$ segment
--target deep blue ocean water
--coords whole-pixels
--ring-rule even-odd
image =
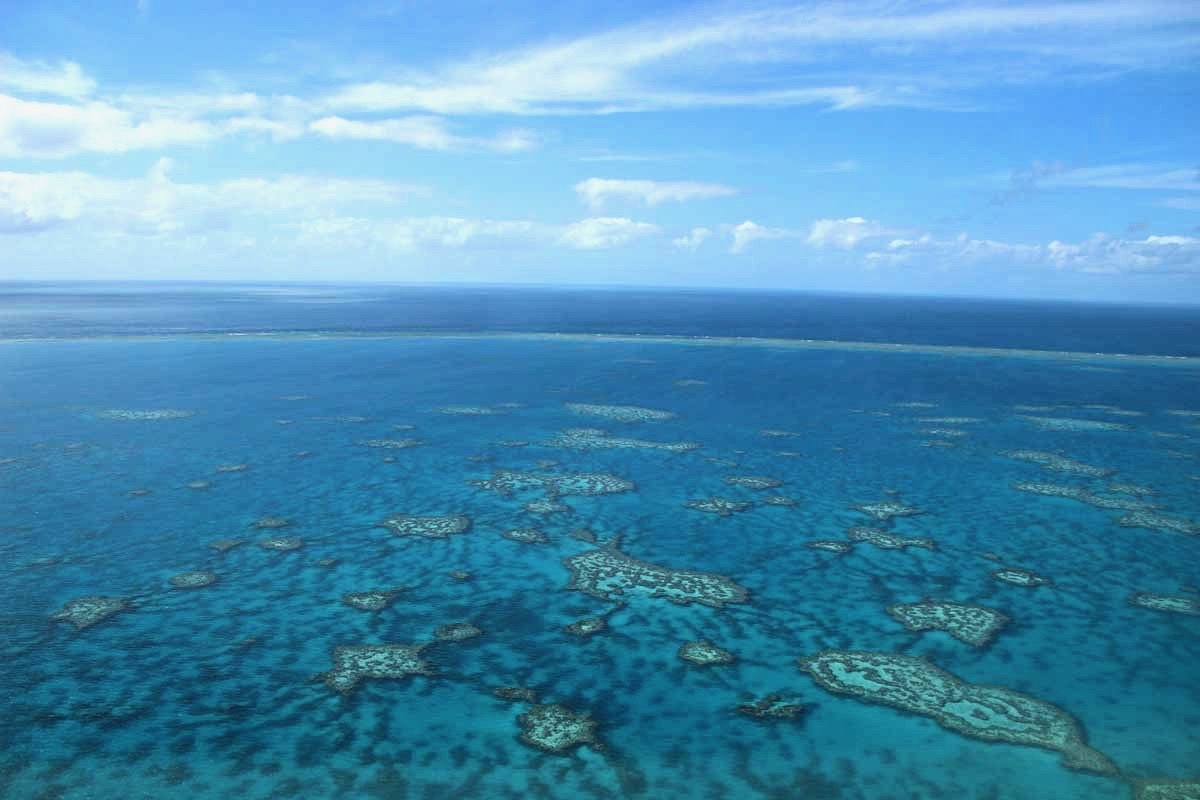
[[[1200,599],[1200,535],[1117,524],[1126,511],[1014,489],[1022,481],[1089,489],[1094,497],[1149,501],[1171,519],[1200,522],[1200,367],[1196,309],[695,293],[321,287],[294,289],[6,286],[0,294],[0,797],[10,798],[325,798],[559,797],[1074,800],[1132,798],[1138,780],[1200,778],[1200,616],[1131,606],[1137,591]],[[796,661],[828,649],[921,655],[968,683],[1005,687],[1061,708],[1119,771],[1105,776],[1068,769],[1053,750],[962,736],[924,716],[826,691]],[[617,604],[571,589],[565,559],[596,548],[568,534],[584,526],[642,562],[724,575],[749,590],[749,603],[681,606],[633,589]],[[344,696],[312,676],[330,669],[337,646],[432,642],[439,625],[467,621],[485,631],[478,638],[426,648],[435,675],[366,681]],[[493,696],[496,686],[522,686],[595,720],[600,745],[550,755],[521,742],[518,716],[530,707]],[[1012,620],[987,648],[901,627],[885,609],[929,597],[999,609]],[[469,484],[504,468],[544,476],[603,472],[634,482],[630,493],[559,498],[570,510],[540,515],[524,508],[539,492],[502,496]],[[377,523],[395,514],[469,514],[472,529],[444,540],[397,536]],[[854,525],[934,540],[937,549],[886,550],[861,542],[845,555],[807,548],[810,541],[846,539]],[[562,448],[555,435],[582,426],[645,442],[698,442],[693,451]],[[130,597],[134,607],[83,631],[50,617],[74,597]],[[567,403],[627,405],[673,412],[670,420],[629,422],[576,414]],[[1111,469],[1107,477],[1058,472],[1002,455],[1021,448]],[[773,692],[807,709],[794,719],[755,720],[734,709]],[[734,664],[697,667],[678,658],[680,644],[703,638],[735,654]],[[363,612],[340,602],[346,592],[407,586],[384,611]],[[897,499],[925,513],[878,523],[853,506]],[[1053,581],[1036,589],[1001,583],[989,574],[1002,565],[1027,568]],[[684,506],[711,495],[753,503],[727,518]],[[781,341],[801,338],[991,349],[876,348]],[[563,631],[571,621],[608,613],[608,630],[583,640]],[[214,586],[174,590],[168,578],[191,569],[217,573]],[[1118,423],[1117,429],[1052,430],[1032,417]],[[302,549],[276,553],[254,545],[274,533],[302,538]],[[783,481],[771,491],[731,485],[723,478],[752,475]],[[539,527],[549,543],[519,544],[501,532]],[[122,419],[111,411],[188,411],[178,418]],[[647,339],[537,336],[537,332],[658,335]],[[424,443],[400,450],[361,444],[407,437]],[[252,528],[264,516],[291,520],[282,531]],[[1115,494],[1112,483],[1138,484],[1154,494]],[[208,546],[221,538],[248,542],[223,554]],[[1175,355],[1168,360],[1063,353]],[[197,335],[270,331],[271,336]],[[460,406],[494,413],[444,413]]]

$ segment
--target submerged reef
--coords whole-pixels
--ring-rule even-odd
[[[589,404],[582,403],[565,403],[566,407],[575,414],[599,417],[625,423],[668,420],[677,416],[672,412],[633,406]]]
[[[316,675],[313,679],[321,679],[331,688],[343,694],[350,692],[364,679],[401,679],[411,675],[433,675],[433,668],[420,657],[422,650],[429,645],[393,644],[373,645],[339,646],[333,653],[334,666],[330,671]]]
[[[1137,527],[1160,531],[1193,535],[1200,535],[1200,524],[1191,520],[1159,514],[1144,510],[1134,510],[1118,519],[1117,524],[1124,527]]]
[[[441,539],[447,538],[451,535],[465,533],[471,528],[472,522],[468,515],[418,515],[398,514],[390,517],[379,523],[380,527],[386,528],[398,536],[415,536],[424,538]]]
[[[1124,423],[1086,419],[1021,415],[1017,417],[1043,430],[1054,431],[1079,432],[1112,431],[1123,431],[1132,429],[1130,425]]]
[[[708,513],[716,514],[721,517],[727,517],[746,510],[753,505],[747,501],[738,501],[715,496],[701,499],[690,500],[685,503],[685,507]]]
[[[786,703],[780,694],[772,693],[759,699],[736,706],[737,713],[759,720],[770,720],[793,719],[799,717],[808,710],[805,705],[797,703]]]
[[[303,547],[303,540],[297,537],[275,536],[264,540],[257,542],[258,546],[264,549],[276,551],[292,551]]]
[[[571,507],[550,498],[544,498],[528,502],[523,505],[523,509],[528,512],[538,514],[566,513],[574,510]]]
[[[599,616],[597,617],[590,617],[581,619],[564,627],[565,631],[575,636],[583,638],[587,638],[608,628],[607,616]]]
[[[72,600],[66,603],[63,608],[51,616],[53,620],[70,622],[77,630],[83,630],[93,626],[117,614],[131,608],[129,600],[119,597],[93,596],[84,596]]]
[[[619,550],[619,540],[613,539],[603,547],[572,556],[562,561],[572,574],[568,587],[604,600],[610,600],[629,591],[637,591],[683,605],[695,603],[722,608],[725,604],[748,602],[749,597],[746,589],[724,575],[686,570],[673,570],[632,558]]]
[[[150,421],[188,418],[194,416],[196,412],[187,410],[171,409],[145,410],[111,409],[98,411],[96,416],[103,419],[127,421]]]
[[[186,488],[197,490],[205,490],[211,488],[212,484],[208,481],[200,480],[195,480],[186,484]]]
[[[175,588],[185,589],[190,588],[200,588],[209,586],[217,582],[218,577],[215,573],[207,571],[189,571],[172,576],[169,580],[170,585]]]
[[[726,476],[721,479],[728,484],[756,490],[763,490],[777,488],[783,485],[784,481],[764,476]]]
[[[470,622],[457,622],[443,625],[437,628],[435,632],[435,637],[440,641],[460,642],[480,636],[485,632]]]
[[[473,573],[466,570],[452,570],[449,574],[452,579],[458,582],[467,582],[473,580]]]
[[[544,446],[577,449],[643,449],[660,450],[670,452],[686,452],[700,448],[701,444],[689,442],[661,442],[611,436],[605,431],[588,428],[573,428],[562,431],[545,442]]]
[[[986,420],[977,417],[959,416],[940,416],[938,417],[921,417],[917,419],[917,422],[928,425],[949,425],[954,426],[959,425],[980,423]]]
[[[939,601],[926,599],[914,604],[896,604],[887,608],[887,612],[907,629],[916,632],[931,630],[941,630],[961,641],[976,647],[986,647],[1000,630],[1010,622],[1009,618],[999,611],[981,606],[950,601]]]
[[[1200,800],[1200,780],[1150,780],[1152,781],[1138,781],[1135,786],[1136,793],[1135,800]]]
[[[437,413],[452,416],[487,416],[503,414],[504,412],[498,408],[478,406],[451,405],[453,406],[445,406],[437,409]]]
[[[234,464],[226,464],[220,465],[215,468],[215,472],[220,473],[235,473],[247,471],[249,468],[249,463],[238,463]]]
[[[226,552],[245,543],[245,540],[235,539],[219,539],[209,543],[208,547],[222,553]]]
[[[552,496],[594,496],[634,491],[636,487],[631,481],[606,473],[550,474],[502,470],[495,470],[490,478],[481,480],[470,480],[469,484],[486,491],[494,491],[503,496],[525,491],[543,491]]]
[[[1193,597],[1140,592],[1132,595],[1128,598],[1129,605],[1152,610],[1190,615],[1200,615],[1200,599]]]
[[[767,505],[782,506],[796,506],[800,502],[788,496],[780,495],[769,495],[761,498],[760,502]]]
[[[535,705],[517,718],[521,728],[520,741],[547,753],[562,754],[580,745],[596,745],[595,731],[596,723],[586,712],[577,714],[558,704]]]
[[[1040,482],[1016,482],[1011,485],[1013,489],[1037,495],[1075,500],[1101,509],[1114,510],[1142,511],[1154,508],[1154,504],[1143,500],[1127,497],[1114,497],[1099,495],[1085,487],[1071,486]]]
[[[369,448],[380,449],[406,449],[416,447],[426,443],[422,440],[411,438],[401,438],[399,439],[370,439],[357,441],[356,445]]]
[[[285,518],[275,517],[265,517],[252,522],[250,526],[259,529],[280,529],[290,526],[291,522]]]
[[[1089,747],[1077,722],[1066,712],[1042,700],[1004,688],[967,683],[923,658],[899,654],[836,650],[827,650],[799,661],[799,666],[826,690],[928,717],[949,730],[977,739],[1040,747],[1061,753],[1064,764],[1070,768],[1109,775],[1117,773],[1116,768],[1105,755]]]
[[[569,532],[568,536],[572,539],[583,542],[593,544],[597,543],[597,538],[594,532],[587,528],[578,528]]]
[[[993,578],[1002,582],[1025,587],[1035,587],[1049,584],[1050,580],[1031,571],[1019,568],[1006,567],[990,572]]]
[[[535,690],[519,686],[501,686],[493,689],[492,694],[500,699],[512,702],[520,702],[536,704],[538,700],[538,696]]]
[[[526,544],[544,544],[549,543],[550,539],[544,532],[536,528],[518,528],[504,531],[500,534],[503,538]]]
[[[847,538],[854,542],[866,542],[882,549],[906,549],[910,547],[917,547],[930,550],[936,549],[936,544],[933,540],[922,537],[904,537],[882,529],[856,526],[849,529],[847,533]]]
[[[1000,455],[1013,459],[1037,464],[1048,470],[1059,472],[1079,474],[1092,477],[1105,477],[1112,474],[1113,470],[1086,464],[1055,453],[1043,451],[1023,449],[1002,451]]]
[[[801,437],[805,434],[785,430],[775,429],[763,429],[759,431],[760,435],[770,438],[794,438]]]
[[[734,654],[705,640],[684,642],[680,647],[677,654],[679,658],[699,666],[707,666],[729,664],[737,660]]]
[[[806,543],[806,547],[811,549],[827,551],[842,554],[849,552],[854,548],[853,544],[849,542],[837,540],[814,540]]]
[[[347,593],[341,599],[343,603],[361,611],[373,612],[382,610],[391,605],[395,598],[405,591],[407,587],[397,587],[387,590],[372,590]]]
[[[854,510],[884,522],[896,517],[905,517],[923,514],[924,510],[896,501],[884,501],[874,503],[855,505]]]

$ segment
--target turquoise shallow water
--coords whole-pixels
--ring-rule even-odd
[[[1115,481],[1151,486],[1159,513],[1200,520],[1200,417],[1168,412],[1200,410],[1200,366],[1071,359],[537,338],[181,339],[61,342],[0,345],[1,645],[6,667],[0,674],[0,792],[6,797],[488,797],[1129,798],[1135,780],[1200,773],[1200,617],[1131,607],[1134,591],[1186,596],[1200,584],[1200,536],[1117,525],[1123,512],[1012,489],[1023,480],[1102,490]],[[1072,772],[1052,750],[966,738],[923,716],[825,691],[795,661],[829,648],[923,655],[967,682],[1003,686],[1054,704],[1080,722],[1090,745],[1113,759],[1120,776]],[[723,574],[749,590],[748,604],[683,606],[631,591],[622,607],[571,589],[563,559],[595,548],[567,535],[582,526],[648,563]],[[481,627],[482,637],[427,648],[435,675],[364,683],[344,697],[311,676],[329,669],[338,645],[431,642],[438,626],[462,620]],[[496,686],[519,685],[595,719],[602,746],[554,756],[522,744],[517,717],[528,707],[492,696]],[[635,482],[632,493],[560,498],[571,510],[542,516],[522,509],[538,492],[504,496],[469,485],[498,468],[554,475],[602,471]],[[941,632],[909,633],[884,609],[930,596],[998,608],[1013,620],[989,648],[973,648]],[[862,542],[844,556],[804,546],[875,522],[852,506],[897,498],[926,512],[881,525],[896,534],[934,539],[937,549],[883,550]],[[640,440],[701,443],[698,450],[572,449],[546,445],[560,430],[586,425]],[[376,524],[394,513],[471,515],[472,530],[443,540],[396,536]],[[74,597],[97,594],[132,598],[135,608],[80,632],[49,617]],[[1052,452],[1116,471],[1108,478],[1059,473],[1000,454],[1017,447]],[[667,421],[623,422],[574,414],[565,403],[628,404],[674,412]],[[809,709],[796,719],[761,721],[736,713],[735,706],[774,692]],[[682,642],[706,638],[737,655],[731,665],[695,667],[676,656]],[[345,592],[408,586],[385,611],[362,612],[339,602]],[[997,582],[985,553],[1053,580],[1035,589]],[[1123,423],[1120,430],[1046,431],[1021,415]],[[683,504],[713,495],[755,503],[728,518],[699,512]],[[167,579],[185,570],[213,570],[220,581],[205,589],[172,590]],[[194,415],[164,420],[112,420],[107,410],[185,409]],[[565,633],[565,624],[609,611],[609,629],[586,640]],[[252,544],[274,532],[303,538],[303,549],[273,553]],[[723,482],[727,475],[768,475],[784,484],[764,492]],[[520,544],[499,534],[528,526],[544,530],[548,544]],[[370,448],[356,442],[414,437],[425,443],[405,450]],[[266,515],[292,520],[283,532],[252,529]],[[489,415],[439,414],[445,406],[491,407]],[[252,542],[222,554],[207,546],[222,537]],[[793,507],[762,503],[772,493],[796,499]]]

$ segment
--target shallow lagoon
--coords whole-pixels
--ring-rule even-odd
[[[1200,363],[900,349],[529,337],[415,338],[194,338],[6,343],[0,347],[0,463],[3,642],[0,787],[10,797],[495,797],[1130,798],[1136,780],[1195,777],[1200,759],[1200,617],[1130,605],[1135,592],[1188,597],[1200,583],[1200,535],[1117,523],[1129,511],[1012,488],[1023,481],[1087,488],[1086,497],[1144,499],[1169,518],[1200,521],[1200,417],[1172,412],[1200,410]],[[926,717],[824,690],[796,662],[830,649],[923,655],[964,682],[1007,687],[1066,711],[1121,775],[1072,771],[1053,750],[971,739]],[[566,559],[597,548],[572,533],[583,527],[641,563],[724,576],[747,590],[747,602],[681,604],[631,586],[610,600],[572,589]],[[419,652],[434,674],[363,680],[343,695],[320,680],[341,646],[430,643]],[[541,702],[592,715],[598,744],[550,754],[523,742],[519,718],[532,706],[493,694],[504,686],[534,689]],[[928,598],[999,610],[1010,620],[987,647],[974,647],[941,630],[908,631],[886,609]],[[566,510],[537,514],[544,489],[497,492],[474,486],[502,469],[541,475],[609,474],[633,483],[633,491],[553,496]],[[82,630],[50,617],[73,599],[92,595],[128,598],[133,606]],[[396,515],[469,515],[470,529],[442,537],[400,536],[379,523]],[[887,548],[860,540],[845,554],[805,546],[811,541],[846,541],[855,526],[932,541],[934,547]],[[699,449],[563,445],[581,427],[605,432],[586,441],[699,443]],[[805,713],[759,720],[737,710],[774,693]],[[678,655],[688,641],[706,641],[734,655],[733,663],[693,664]],[[366,612],[341,601],[347,593],[397,590],[387,607]],[[656,409],[675,415],[579,415],[567,403]],[[924,512],[882,520],[854,508],[891,500]],[[1004,567],[1028,569],[1050,583],[1031,588],[992,577]],[[686,503],[715,497],[752,505],[725,516]],[[172,576],[209,571],[219,579],[200,588],[172,588]],[[482,635],[439,641],[437,629],[457,623],[477,625]],[[608,626],[587,637],[566,626],[601,616]],[[1053,471],[1045,463],[1094,465],[1113,474]],[[739,475],[783,481],[766,491],[728,479]],[[1030,417],[1121,423],[1116,425],[1031,424]],[[1012,459],[1019,450],[1056,454],[1074,462]],[[539,529],[548,542],[511,540],[504,532]],[[1112,491],[1114,483],[1153,488],[1143,497]],[[300,540],[293,550],[254,545],[280,538]],[[263,518],[289,521],[282,531],[254,527]],[[221,539],[247,542],[222,552],[208,545]],[[363,443],[420,440],[403,448]]]

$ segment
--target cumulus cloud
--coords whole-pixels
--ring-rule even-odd
[[[69,61],[61,61],[56,64],[40,61],[23,60],[9,53],[0,52],[0,88],[25,94],[48,95],[71,98],[81,98],[90,94],[95,88],[95,81],[87,75],[77,63]]]
[[[606,179],[592,177],[577,183],[573,189],[591,208],[600,208],[612,201],[626,201],[653,207],[665,203],[680,203],[692,200],[730,196],[739,192],[735,188],[719,184],[690,181],[678,181],[668,182],[645,180]]]
[[[702,243],[711,237],[712,231],[705,227],[694,227],[688,234],[672,239],[672,246],[683,250],[694,251],[699,248]]]
[[[732,240],[729,252],[736,254],[744,252],[749,245],[756,241],[796,237],[801,235],[799,231],[783,228],[776,228],[766,227],[749,220],[729,228]]]
[[[891,235],[899,231],[888,228],[877,222],[860,217],[852,217],[840,219],[820,219],[813,222],[809,230],[806,240],[808,244],[818,247],[832,247],[842,249],[852,249],[865,240]]]
[[[577,249],[586,250],[607,249],[626,244],[658,232],[657,226],[647,223],[637,222],[627,218],[605,217],[593,217],[569,224],[561,234],[560,241],[567,246]]]

